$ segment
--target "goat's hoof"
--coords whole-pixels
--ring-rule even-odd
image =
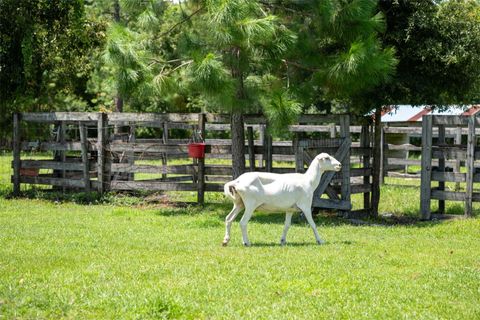
[[[222,244],[223,247],[226,247],[228,245],[228,241],[223,241]]]
[[[287,245],[286,244],[286,240],[281,239],[283,240],[280,241],[280,245],[283,246]]]
[[[243,243],[245,247],[249,247],[252,245],[249,243],[244,243],[246,242]]]
[[[317,241],[318,246],[319,245],[322,245],[326,243],[324,242],[326,241],[321,240]]]

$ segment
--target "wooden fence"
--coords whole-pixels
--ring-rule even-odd
[[[381,152],[382,164],[380,169],[382,179],[386,177],[421,179],[421,168],[422,163],[421,159],[422,145],[422,122],[393,122],[391,123],[383,123],[381,135],[382,147]],[[461,144],[464,136],[468,135],[468,128],[454,127],[446,127],[444,133],[445,139],[455,144]],[[455,172],[459,172],[463,159],[450,159],[446,161],[446,169]],[[438,140],[441,134],[440,130],[436,127],[432,128],[432,139]],[[432,164],[437,167],[439,163],[437,159],[433,159]],[[480,127],[476,132],[480,135]],[[409,170],[409,167],[414,167],[414,170]],[[415,143],[411,142],[416,139]]]
[[[475,160],[480,160],[480,151],[476,151],[477,137],[478,132],[476,129],[480,124],[480,118],[473,116],[447,116],[425,115],[422,121],[422,160],[421,183],[421,214],[423,219],[430,219],[431,215],[431,200],[439,200],[439,214],[445,213],[445,201],[460,201],[464,202],[464,211],[466,216],[472,216],[472,202],[480,202],[480,193],[474,191],[473,187],[475,182],[480,182],[480,173],[477,173],[475,166]],[[447,191],[445,184],[447,182],[455,182],[457,186],[455,191]],[[446,140],[448,131],[457,133],[453,143],[449,143],[447,139]],[[467,140],[465,145],[458,137],[465,131],[467,134]],[[460,172],[460,159],[465,161],[466,173]],[[455,172],[448,170],[446,165],[450,162],[457,166]],[[434,128],[438,133],[438,137],[437,142],[433,140]],[[465,183],[465,190],[461,192],[459,187],[460,183]],[[438,187],[432,187],[432,181],[438,182]]]
[[[216,114],[163,114],[58,112],[54,113],[23,113],[14,115],[13,182],[15,195],[19,193],[21,184],[48,185],[58,190],[79,190],[104,192],[109,190],[190,191],[197,192],[198,202],[203,203],[205,192],[223,192],[223,184],[232,178],[232,168],[230,164],[220,165],[209,159],[231,159],[231,140],[211,137],[215,131],[230,131],[230,119],[228,115]],[[350,127],[350,116],[301,115],[298,124],[289,127],[296,137],[291,141],[273,141],[268,134],[266,118],[256,115],[245,115],[246,137],[246,157],[248,170],[263,171],[282,173],[302,171],[299,162],[309,165],[310,157],[320,152],[337,153],[342,140],[348,139],[348,147],[343,157],[344,171],[331,176],[328,182],[323,182],[324,190],[331,199],[317,200],[317,206],[350,211],[350,194],[361,193],[365,195],[364,209],[370,209],[372,138],[372,129],[367,119],[357,119],[364,125]],[[31,123],[49,125],[54,133],[49,141],[26,141],[22,137],[22,127]],[[205,159],[188,159],[188,141],[194,132],[201,133],[207,143]],[[21,152],[30,150],[52,152],[52,160],[33,160],[21,159]],[[172,130],[183,133],[184,139],[172,138]],[[154,138],[143,139],[141,132],[148,130]],[[361,136],[361,142],[352,142],[354,134],[356,140]],[[350,169],[350,163],[355,163],[357,168]]]

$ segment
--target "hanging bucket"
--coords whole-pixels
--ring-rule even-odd
[[[188,146],[188,152],[190,157],[195,158],[204,158],[205,156],[205,150],[206,144],[204,143],[189,143]]]

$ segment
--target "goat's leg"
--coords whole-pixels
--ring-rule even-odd
[[[280,243],[282,246],[286,244],[286,239],[287,233],[291,224],[291,221],[293,213],[291,212],[286,212],[285,223],[285,224],[282,236]]]
[[[227,216],[225,220],[226,227],[225,236],[222,245],[226,247],[230,239],[230,232],[232,223],[235,219],[240,211],[243,209],[243,205],[239,205],[235,203],[233,208],[229,214]]]
[[[247,226],[248,222],[252,216],[255,209],[255,207],[245,205],[245,211],[241,219],[240,223],[241,231],[242,231],[243,243],[246,247],[251,245],[248,239],[247,230]]]
[[[319,245],[324,243],[324,242],[320,237],[317,230],[315,223],[312,217],[312,213],[310,205],[311,201],[308,205],[301,205],[297,204],[297,205],[303,212],[306,218],[314,233],[316,240]]]

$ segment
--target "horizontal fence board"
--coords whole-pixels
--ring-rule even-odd
[[[212,183],[206,183],[205,186],[205,191],[208,192],[223,192],[224,190],[224,184]]]
[[[437,190],[439,189],[434,188],[433,190],[432,188],[431,198],[433,199],[440,200],[461,201],[465,201],[466,197],[466,193],[464,192],[456,192]],[[476,202],[480,202],[480,193],[476,192],[478,193],[472,193],[472,201]]]
[[[345,138],[328,138],[324,139],[303,139],[298,142],[299,147],[311,149],[322,148],[337,148],[343,143],[344,139]]]
[[[440,172],[434,171],[432,173],[431,179],[432,181],[453,182],[466,182],[466,174],[464,173],[444,172]]]
[[[433,146],[432,149],[432,158],[443,158],[441,157],[448,159],[465,159],[466,157],[467,152],[466,147],[448,146],[443,146],[441,147],[437,146]]]
[[[170,153],[174,154],[183,153],[188,153],[188,145],[167,145],[156,143],[138,143],[118,142],[114,142],[109,144],[109,150],[113,152],[131,152],[142,153],[146,152],[153,153]]]
[[[393,122],[386,122],[382,123],[382,125],[385,129],[389,129],[391,127],[396,127],[421,128],[422,126],[422,122],[420,121],[397,121]]]
[[[166,166],[158,165],[138,165],[126,163],[111,163],[111,171],[114,172],[139,173],[145,173],[168,174],[194,174],[195,170],[193,165],[170,165]]]
[[[314,198],[311,204],[315,207],[330,209],[343,210],[350,210],[352,206],[351,205],[350,201],[342,200],[336,200],[321,198]]]
[[[465,201],[465,193],[463,192],[459,192],[443,191],[435,189],[431,189],[431,199],[441,200],[460,201]]]
[[[84,180],[78,180],[69,178],[67,179],[61,178],[57,178],[49,176],[40,175],[38,176],[20,176],[20,182],[30,184],[47,185],[64,187],[83,188],[85,187]],[[80,174],[79,177],[83,177]]]
[[[458,126],[467,126],[469,117],[467,116],[451,116],[433,115],[432,117],[433,125]],[[476,124],[480,124],[477,117],[476,120]]]
[[[391,127],[391,123],[383,124],[384,129],[386,134],[405,134],[409,135],[413,137],[421,137],[421,127],[410,127],[406,126],[398,127]],[[447,138],[451,138],[455,137],[456,133],[456,128],[445,128],[445,133]],[[438,136],[438,128],[434,127],[432,131],[433,138]],[[468,135],[468,128],[461,128],[462,135]],[[480,128],[476,128],[475,133],[480,136]]]
[[[370,184],[351,184],[350,188],[351,192],[351,194],[365,193],[373,191],[372,190],[372,185]]]
[[[84,166],[82,162],[62,162],[47,160],[21,160],[21,168],[47,169],[61,170],[78,171],[82,171]],[[92,161],[90,161],[90,167],[95,166],[95,163]]]
[[[421,160],[413,159],[392,158],[391,158],[388,158],[388,164],[391,165],[415,165],[420,166],[421,164]]]
[[[387,146],[387,150],[391,150],[410,151],[421,151],[422,149],[422,147],[413,145],[411,144],[404,144],[398,145],[392,144],[388,144]]]
[[[145,180],[139,181],[112,181],[110,186],[111,190],[136,190],[159,191],[197,191],[197,183],[184,183],[166,182],[162,182],[154,180],[153,181]]]
[[[50,123],[59,121],[72,122],[97,122],[99,115],[99,113],[87,112],[47,112],[43,113],[21,113],[21,119],[25,121],[34,122],[45,122]]]
[[[231,180],[232,178],[231,176],[219,175],[205,175],[205,181],[222,182],[226,183],[227,182]]]
[[[21,147],[22,150],[27,151],[35,150],[36,151],[81,151],[81,142],[67,142],[63,143],[57,142],[22,142]],[[89,145],[89,150],[95,150],[94,145]]]
[[[206,122],[205,127],[207,131],[230,131],[231,129],[231,124],[227,123],[207,123]],[[256,124],[245,124],[245,127],[252,127],[254,131],[259,131],[261,126],[262,125]]]
[[[385,127],[384,125],[384,132],[387,134],[403,134],[414,135],[418,136],[421,135],[422,130],[421,126],[420,128],[408,127]]]
[[[233,168],[231,166],[213,165],[205,165],[205,174],[208,175],[220,175],[229,176],[231,180],[231,177],[233,172]]]
[[[154,122],[158,122],[162,123],[167,122],[194,122],[198,121],[198,114],[194,113],[167,113],[163,114],[159,113],[115,113],[108,113],[107,115],[109,123],[129,123]]]
[[[401,178],[418,179],[422,178],[421,177],[421,174],[411,174],[407,173],[393,172],[388,172],[387,175],[388,177]]]
[[[413,159],[393,158],[388,157],[388,165],[393,165],[391,166],[400,165],[411,165],[420,166],[421,164],[421,160]],[[452,167],[456,164],[456,160],[447,160],[446,159],[445,164],[451,167]],[[431,164],[434,166],[438,166],[438,159],[432,159],[432,160]],[[388,167],[389,170],[393,170],[398,169],[397,167]]]
[[[150,178],[135,180],[136,181],[141,182],[145,181],[154,182],[181,182],[188,181],[193,182],[193,177],[192,175],[189,175],[185,176],[179,176],[160,178]],[[115,181],[128,181],[124,179],[119,179],[117,180],[112,180]]]

